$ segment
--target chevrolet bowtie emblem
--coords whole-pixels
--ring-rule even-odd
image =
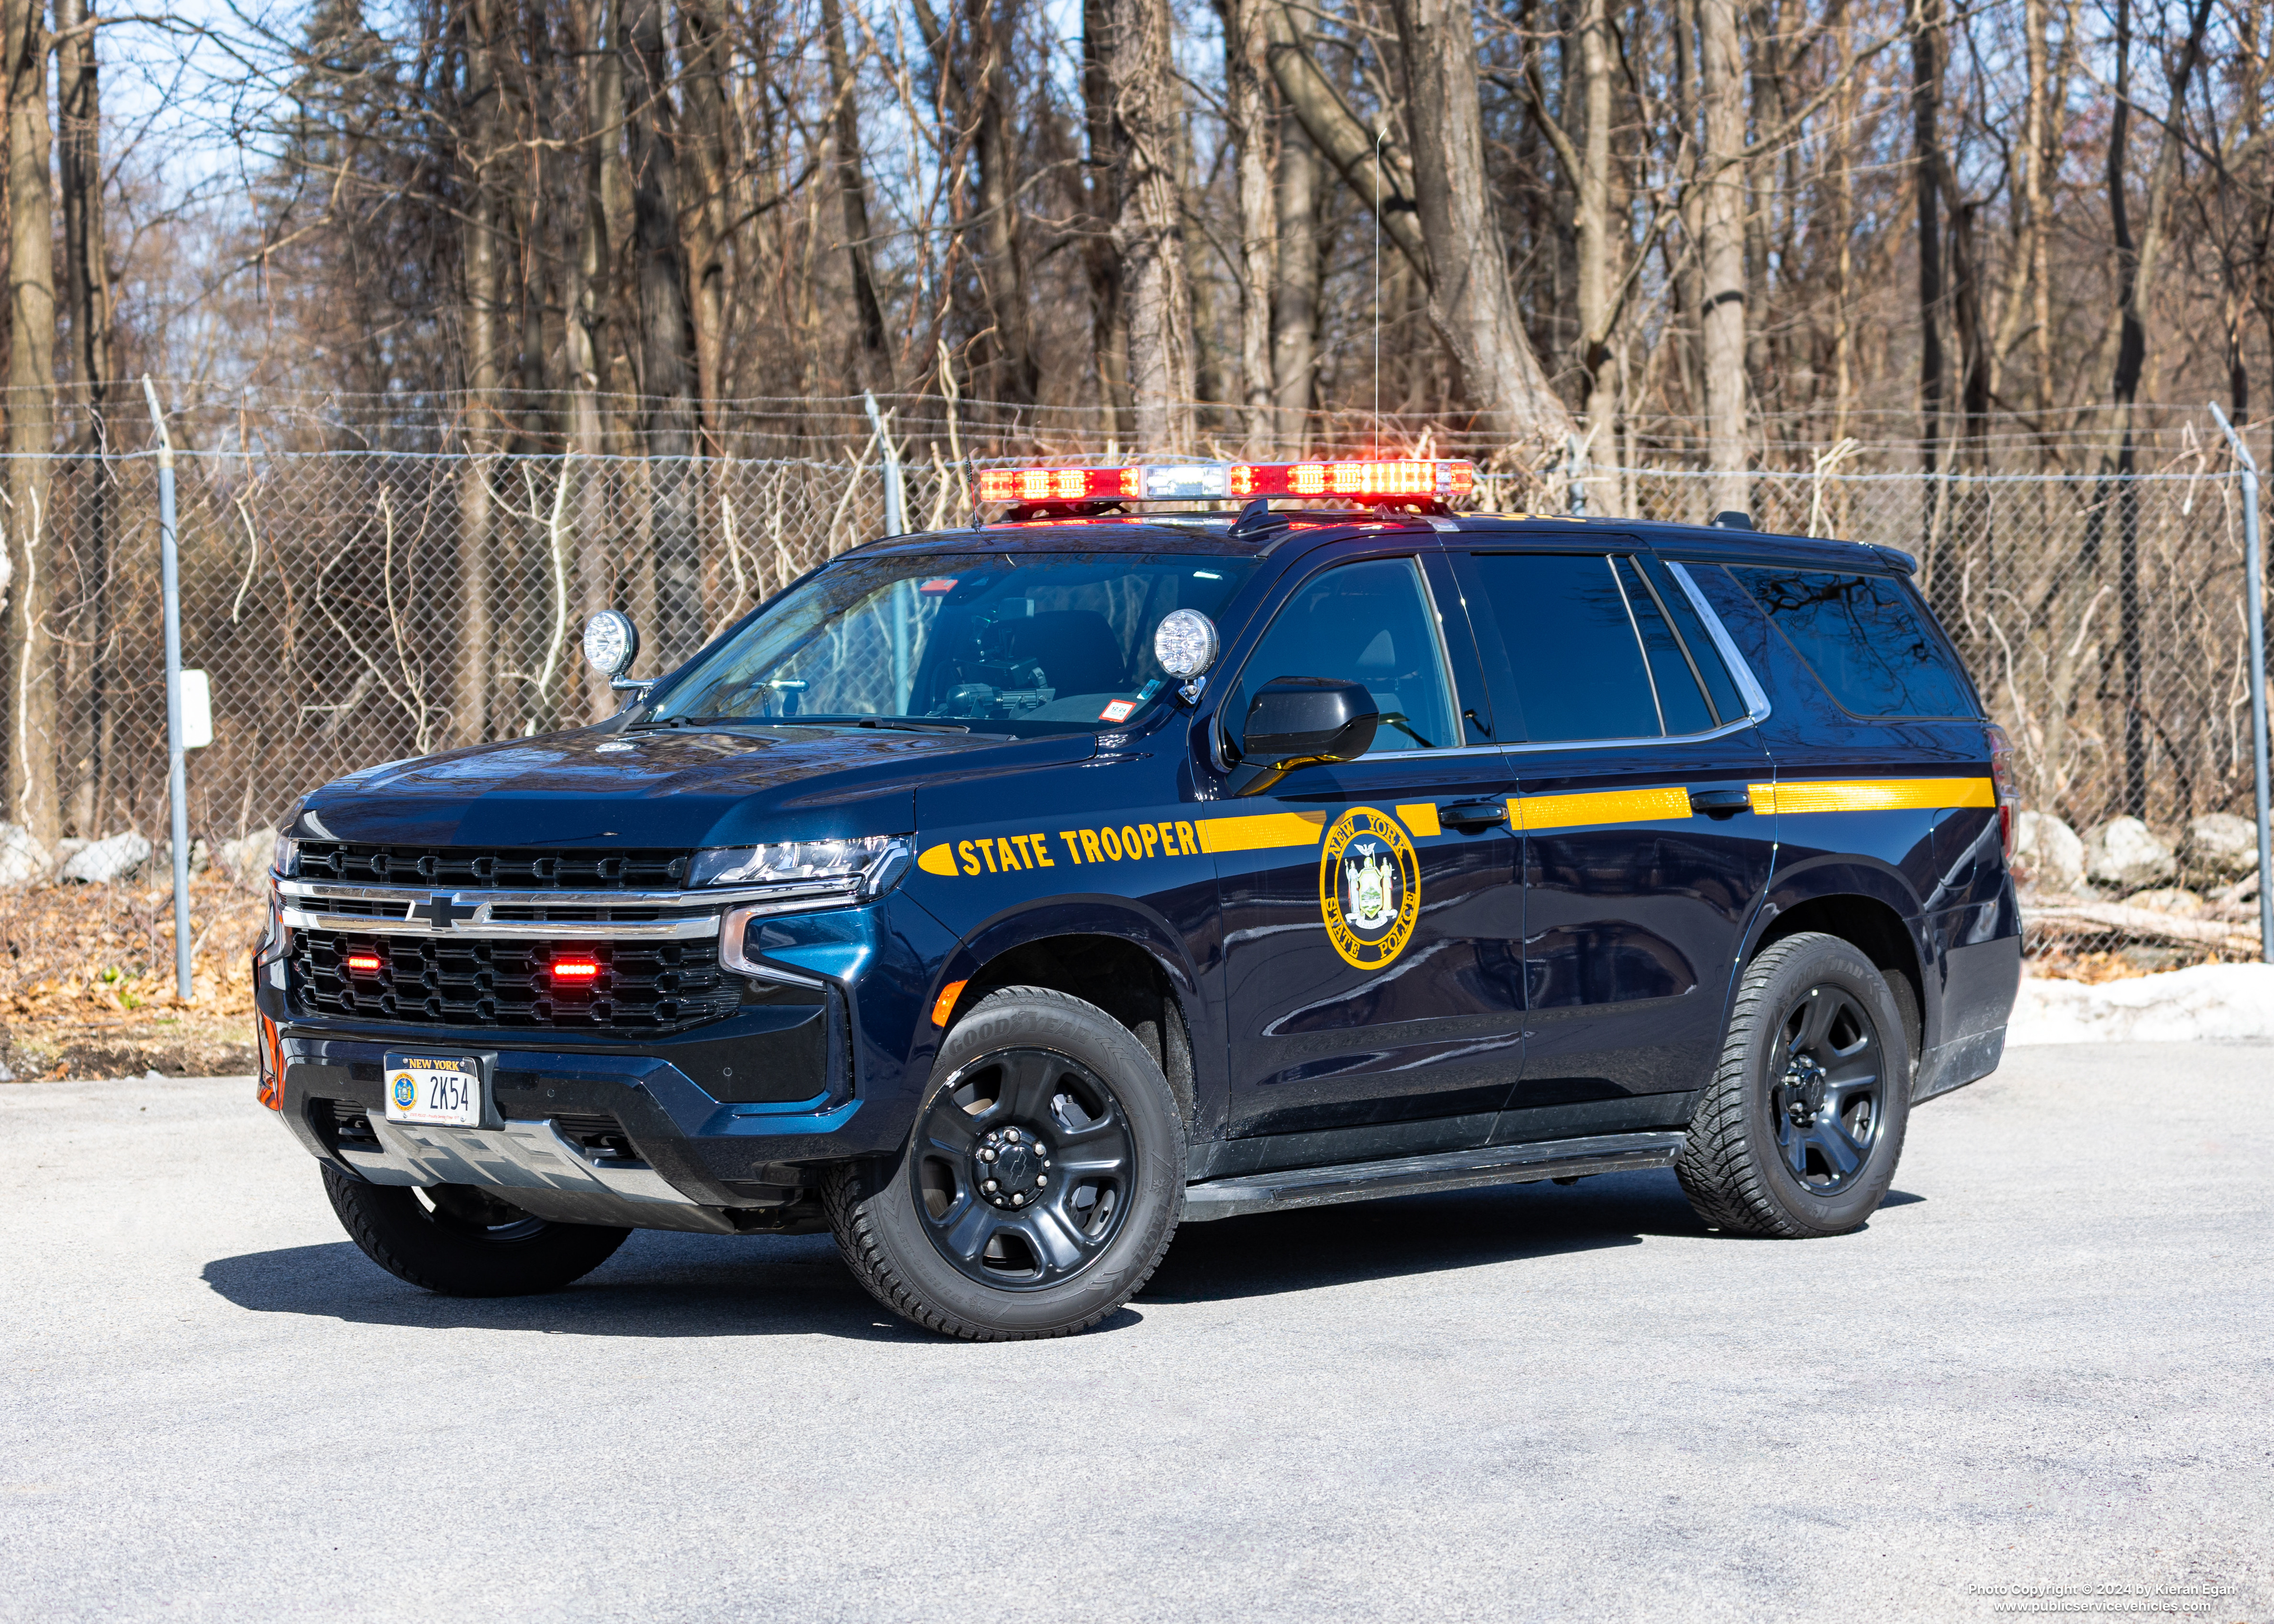
[[[456,906],[454,897],[447,894],[435,894],[428,901],[411,904],[405,917],[411,921],[426,921],[437,931],[449,930],[456,920],[472,918],[478,909]]]

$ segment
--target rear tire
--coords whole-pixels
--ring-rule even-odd
[[[606,1261],[629,1235],[629,1229],[559,1223],[533,1218],[489,1191],[454,1184],[421,1188],[373,1184],[326,1163],[321,1169],[328,1196],[348,1234],[368,1258],[400,1279],[439,1294],[473,1298],[543,1293],[566,1286]]]
[[[1021,986],[989,994],[944,1039],[908,1146],[889,1165],[850,1165],[838,1169],[825,1189],[825,1204],[846,1264],[880,1304],[920,1327],[967,1340],[1005,1341],[1063,1336],[1087,1328],[1118,1308],[1145,1283],[1166,1251],[1181,1213],[1186,1161],[1184,1122],[1162,1068],[1130,1033],[1094,1004],[1056,990]]]
[[[1708,1225],[1735,1234],[1790,1238],[1841,1234],[1860,1227],[1878,1207],[1893,1180],[1907,1124],[1913,1068],[1909,1037],[1899,1004],[1879,971],[1851,944],[1826,933],[1798,933],[1766,947],[1744,970],[1720,1064],[1695,1109],[1675,1172],[1696,1212]]]

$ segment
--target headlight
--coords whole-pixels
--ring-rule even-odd
[[[296,838],[279,834],[275,842],[272,864],[273,871],[279,876],[289,876],[296,875],[300,843]]]
[[[757,885],[783,887],[786,903],[794,898],[794,906],[867,900],[888,887],[913,858],[913,839],[904,836],[876,836],[846,839],[772,843],[756,846],[705,849],[696,853],[688,882],[690,886]]]

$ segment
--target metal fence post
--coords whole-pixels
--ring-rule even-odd
[[[192,997],[186,779],[182,710],[181,623],[173,453],[154,386],[147,373],[142,381],[158,447],[159,513],[167,707],[167,726],[177,993],[185,1004]]]
[[[2270,823],[2270,775],[2263,608],[2264,585],[2261,527],[2259,470],[2246,444],[2216,402],[2209,407],[2228,440],[2242,472],[2246,558],[2246,614],[2248,641],[2258,856],[2258,883],[2262,961],[2274,964],[2274,823]]]
[[[881,414],[873,393],[864,392],[863,398],[868,414],[877,436],[883,458],[885,530],[887,535],[907,534],[904,485],[901,464],[885,416]]]

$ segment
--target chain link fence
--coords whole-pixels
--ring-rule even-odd
[[[260,448],[177,456],[184,665],[210,673],[215,741],[189,758],[192,834],[217,844],[271,824],[302,790],[370,763],[595,719],[616,707],[576,646],[585,616],[608,605],[629,611],[648,639],[637,671],[664,671],[751,605],[825,559],[883,531],[885,497],[877,439],[846,435],[831,455],[700,459]],[[2120,479],[2108,473],[1758,472],[1750,485],[1759,528],[1892,545],[1920,558],[1920,579],[2015,744],[2025,804],[2083,838],[2090,857],[2041,823],[2031,823],[2034,948],[2057,956],[2120,951],[2175,962],[2255,954],[2253,867],[2233,830],[2253,816],[2240,485],[2224,464],[2202,458]],[[84,839],[132,828],[155,838],[165,823],[165,710],[154,460],[134,455],[53,459],[41,513],[6,512],[11,548],[49,572],[37,598],[52,635],[53,670],[16,672],[17,695],[53,685],[52,764],[64,834]],[[1593,470],[1585,478],[1593,510],[1699,523],[1713,506],[1713,478],[1672,455],[1660,466]],[[922,530],[965,517],[975,444],[939,436],[903,448],[907,523]],[[1562,492],[1486,482],[1485,505],[1545,504]],[[2128,816],[2147,825],[2119,863],[2100,826]],[[28,602],[20,568],[8,611],[12,631]]]

